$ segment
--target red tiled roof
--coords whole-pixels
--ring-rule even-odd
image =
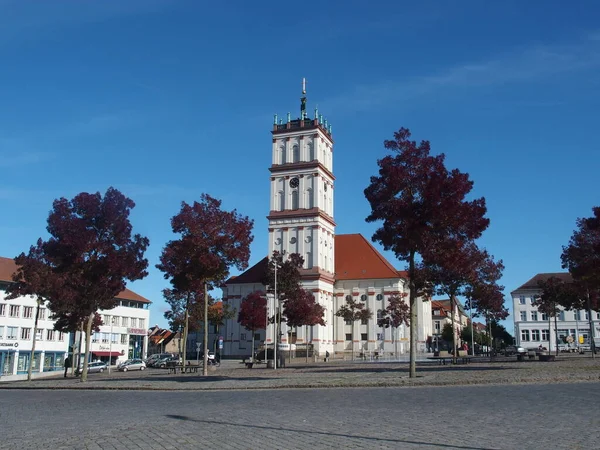
[[[0,281],[12,282],[12,275],[17,271],[17,266],[13,259],[2,257],[0,257]],[[126,288],[115,297],[120,299],[138,301],[144,303],[151,303],[149,300],[130,290]]]
[[[397,270],[360,234],[335,235],[335,280],[344,280],[375,279],[396,278],[407,278],[407,272]],[[226,283],[238,284],[245,283],[260,283],[267,268],[268,258],[266,257],[236,277],[232,276]]]
[[[538,282],[546,280],[552,277],[556,277],[562,281],[568,283],[572,282],[572,278],[570,273],[566,272],[562,272],[558,273],[541,273],[537,274],[532,278],[515,290],[528,289],[538,289],[539,287]]]
[[[226,282],[226,284],[233,283],[237,284],[248,283],[261,283],[266,271],[268,263],[268,257],[265,257],[257,263],[246,270],[246,271],[239,275],[230,277]]]
[[[406,277],[406,273],[397,270],[360,234],[347,234],[335,236],[335,280],[342,280],[375,279]]]

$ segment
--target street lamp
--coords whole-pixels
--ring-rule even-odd
[[[277,298],[277,260],[275,260],[274,275],[274,308],[275,312],[280,319],[280,315]],[[275,371],[277,367],[277,353],[278,335],[277,337],[278,331],[278,326],[277,321],[275,316],[274,319],[274,334],[273,332],[275,342],[274,343],[274,362],[273,367]]]

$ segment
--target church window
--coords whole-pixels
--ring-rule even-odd
[[[278,194],[278,209],[279,211],[283,211],[285,208],[284,195],[283,191],[279,191]]]
[[[313,194],[313,193],[312,189],[308,188],[306,191],[306,208],[311,209],[314,207]]]
[[[367,299],[367,295],[366,294],[362,294],[361,296],[361,300],[364,301],[368,300]]]
[[[328,262],[327,255],[324,255],[324,270],[328,270]]]
[[[292,149],[292,162],[294,162],[295,163],[300,161],[300,150],[298,145],[294,145]]]
[[[367,333],[361,333],[361,341],[367,341]]]
[[[383,310],[379,309],[378,311],[377,309],[377,320],[378,322],[383,319]]]
[[[346,295],[346,297],[345,297],[348,302],[352,300],[352,295]]]
[[[383,295],[381,294],[377,294],[376,299],[380,301],[383,300]]]
[[[312,254],[311,252],[306,252],[305,264],[307,269],[311,269],[313,267]]]
[[[285,147],[281,146],[278,151],[277,154],[277,164],[283,164],[285,161]]]
[[[291,245],[292,244],[295,244],[297,241],[296,237],[292,237],[290,240]]]
[[[295,190],[291,192],[292,208],[294,210],[297,210],[299,207],[299,197],[298,190]]]
[[[309,143],[308,146],[308,150],[309,156],[308,160],[311,161],[313,161],[315,158],[314,149],[314,145],[311,143]]]

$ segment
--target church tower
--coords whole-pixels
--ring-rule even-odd
[[[335,234],[334,209],[333,140],[330,126],[315,107],[313,118],[309,117],[306,110],[306,84],[303,78],[300,116],[293,120],[289,112],[285,121],[275,118],[272,133],[272,164],[270,168],[270,212],[268,216],[269,224],[269,258],[275,250],[285,255],[298,252],[304,259],[304,267],[302,271],[303,288],[312,292],[317,301],[326,308],[325,321],[330,324],[333,319],[333,298],[335,262],[334,257]],[[319,354],[331,349],[333,335],[329,336],[324,327],[313,327],[312,335],[304,336],[303,330],[299,330],[297,336],[284,330],[283,342],[290,338],[300,343],[312,341]]]

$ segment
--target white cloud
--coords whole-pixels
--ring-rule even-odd
[[[398,80],[381,82],[377,84],[358,85],[351,91],[321,103],[330,112],[335,109],[359,111],[383,106],[391,103],[406,102],[430,94],[456,89],[530,82],[534,80],[543,80],[549,77],[594,68],[600,66],[600,32],[592,32],[575,43],[555,45],[532,45],[488,60],[463,63],[432,74]]]

